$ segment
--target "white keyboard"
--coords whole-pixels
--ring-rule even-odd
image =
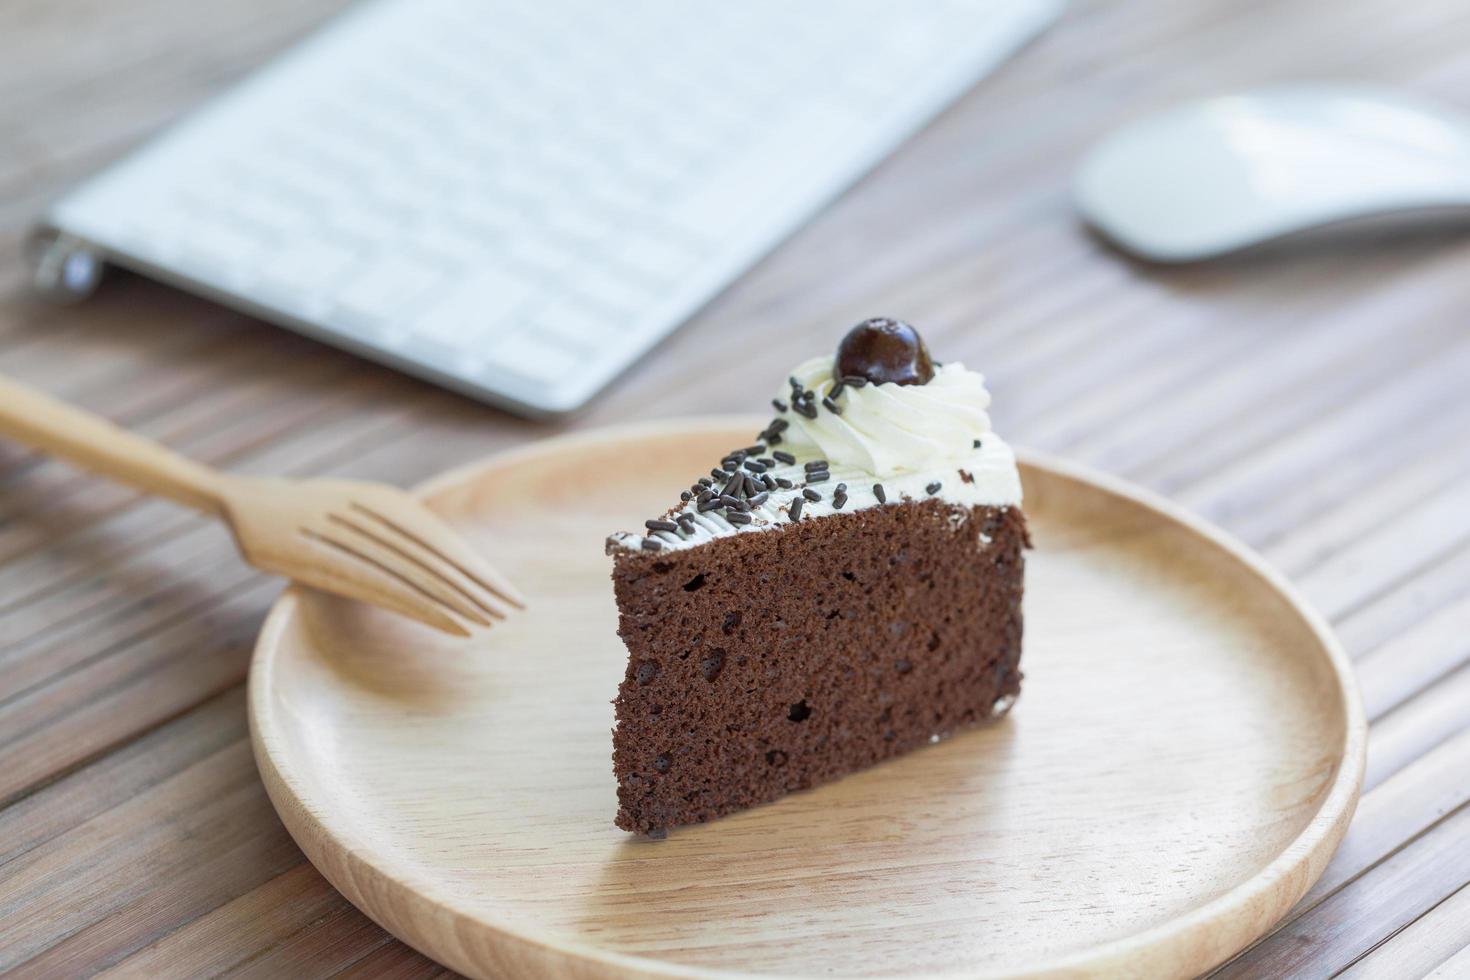
[[[73,261],[42,263],[78,282],[76,257],[95,254],[525,414],[557,414],[580,406],[805,219],[1055,16],[1055,0],[801,3],[566,0],[375,0],[361,4],[232,91],[57,202],[44,221]]]

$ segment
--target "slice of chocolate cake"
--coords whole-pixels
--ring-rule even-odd
[[[773,404],[778,415],[750,446],[735,448],[681,495],[681,503],[637,533],[615,534],[607,542],[629,664],[615,703],[614,763],[621,829],[657,835],[674,826],[707,820],[842,776],[1005,712],[1019,692],[1023,555],[1027,542],[1016,463],[1009,447],[990,432],[984,378],[956,363],[934,366],[915,330],[897,320],[869,320],[849,332],[836,356],[802,363]]]

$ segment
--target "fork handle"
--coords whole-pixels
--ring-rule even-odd
[[[0,434],[45,452],[67,459],[75,465],[119,480],[147,492],[213,514],[221,513],[222,474],[178,455],[160,444],[128,432],[99,416],[70,405],[0,375]]]

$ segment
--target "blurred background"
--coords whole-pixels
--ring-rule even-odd
[[[556,329],[514,319],[530,373],[460,376],[454,363],[383,353],[393,331],[362,319],[355,340],[253,307],[227,296],[230,272],[205,289],[188,243],[175,253],[187,289],[111,268],[89,296],[67,305],[39,295],[34,281],[56,236],[45,218],[74,189],[346,8],[334,1],[11,0],[0,6],[0,370],[218,466],[245,473],[368,477],[406,485],[496,450],[571,429],[646,418],[760,410],[795,361],[827,350],[859,319],[890,314],[919,326],[938,360],[964,362],[988,377],[996,429],[1012,442],[1064,455],[1152,487],[1226,527],[1285,571],[1332,622],[1357,666],[1373,731],[1364,803],[1335,864],[1281,930],[1222,971],[1235,976],[1417,976],[1448,962],[1470,964],[1470,608],[1470,237],[1457,216],[1294,238],[1206,260],[1165,264],[1118,249],[1079,214],[1072,184],[1090,149],[1125,125],[1200,99],[1297,82],[1370,84],[1452,113],[1470,109],[1470,6],[1447,0],[1075,1],[1027,42],[1021,29],[990,72],[933,81],[932,124],[912,105],[899,114],[917,129],[888,155],[866,147],[872,170],[838,175],[744,245],[745,256],[697,282],[683,273],[620,301],[629,325],[583,345],[605,365],[580,394],[526,408],[567,373],[535,370]],[[439,970],[355,911],[307,865],[271,811],[251,761],[242,704],[252,638],[280,586],[238,563],[226,532],[193,515],[0,442],[0,970],[61,977],[117,965],[188,975],[431,975]],[[856,48],[828,50],[812,85],[857,62],[885,99],[922,74]],[[509,52],[558,77],[563,42],[597,50],[568,22]],[[780,66],[825,35],[806,13],[801,31],[759,55]],[[459,251],[447,290],[500,272]],[[495,341],[445,330],[475,364],[495,360]],[[53,262],[51,284],[90,286],[91,266]],[[711,212],[741,214],[752,205],[713,184]],[[821,9],[837,39],[861,36],[836,6]],[[527,191],[553,203],[572,186],[551,181]],[[843,149],[840,139],[802,166],[811,174]],[[734,235],[712,223],[700,229],[716,245]],[[485,4],[483,18],[511,17],[512,5]],[[499,107],[526,105],[513,89],[496,94]],[[681,71],[694,71],[687,51],[670,51]]]

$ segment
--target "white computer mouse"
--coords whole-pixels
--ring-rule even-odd
[[[1132,123],[1107,137],[1087,154],[1074,180],[1074,200],[1086,219],[1119,246],[1157,262],[1184,262],[1213,257],[1316,227],[1400,212],[1470,207],[1470,121],[1454,112],[1387,90],[1337,86],[1295,86],[1208,99]]]

